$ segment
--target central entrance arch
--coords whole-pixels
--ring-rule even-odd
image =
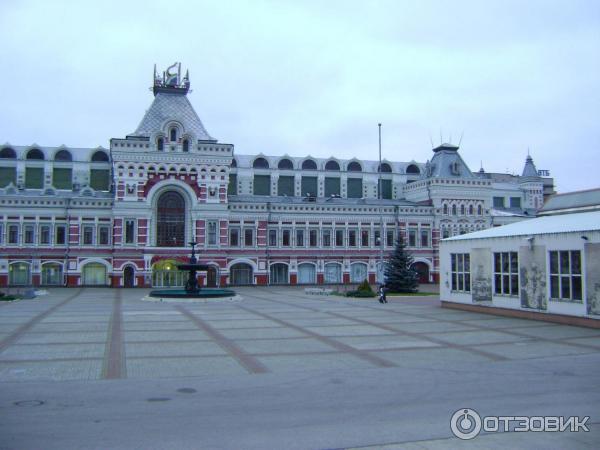
[[[185,201],[182,195],[175,191],[168,191],[161,194],[157,202],[157,216],[156,224],[157,247],[185,247]]]

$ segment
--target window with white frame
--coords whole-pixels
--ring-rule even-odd
[[[0,223],[0,243],[1,245],[4,241],[4,224],[2,223]]]
[[[309,246],[312,247],[317,247],[318,245],[318,230],[316,229],[310,229],[309,232]]]
[[[238,247],[240,244],[240,229],[238,228],[230,228],[229,233],[229,246],[232,247]]]
[[[270,229],[268,233],[268,236],[269,246],[274,247],[278,246],[277,245],[277,230],[275,229]]]
[[[244,231],[244,246],[249,247],[255,246],[254,245],[254,230],[250,228],[245,228]]]
[[[56,245],[65,245],[66,243],[66,226],[64,225],[56,225],[55,228],[55,236],[54,240]]]
[[[51,242],[51,226],[47,224],[41,224],[39,227],[39,243],[42,245],[49,245]]]
[[[305,243],[304,242],[304,230],[302,229],[296,229],[296,246],[299,247],[304,247]]]
[[[466,253],[454,253],[450,255],[451,257],[451,290],[458,292],[471,292],[470,279],[470,254]]]
[[[577,250],[565,251],[549,251],[550,263],[550,298],[560,300],[569,300],[582,301],[582,281],[581,258],[581,252]]]
[[[367,230],[362,230],[361,233],[361,246],[364,247],[369,247],[369,231]]]
[[[349,230],[348,231],[348,246],[351,247],[356,247],[357,245],[357,234],[356,230],[352,229],[351,229]]]
[[[343,247],[344,245],[344,230],[342,229],[336,229],[335,232],[335,246],[338,247]]]
[[[136,220],[134,219],[126,219],[125,221],[124,234],[124,243],[127,244],[134,244],[135,242],[135,226]]]
[[[409,228],[408,233],[408,246],[411,247],[416,247],[417,245],[417,228]]]
[[[19,242],[19,225],[17,224],[9,224],[8,226],[8,230],[7,243],[10,244],[18,244]]]
[[[33,224],[24,224],[24,230],[23,237],[24,235],[23,243],[26,244],[34,244],[35,242],[35,225]]]
[[[420,243],[421,247],[429,247],[430,245],[430,229],[426,228],[422,228],[420,231]]]
[[[101,245],[109,245],[110,243],[110,229],[107,225],[102,225],[98,227],[98,244]]]
[[[494,293],[500,295],[504,295],[517,296],[519,292],[518,263],[518,252],[500,252],[498,253],[494,253]]]
[[[211,246],[213,246],[217,245],[217,229],[218,225],[216,221],[209,221],[207,225],[207,244]]]
[[[394,230],[388,230],[390,229],[386,230],[386,246],[391,247],[393,247],[394,246],[395,236]]]
[[[283,247],[287,247],[291,246],[291,230],[287,229],[283,229],[285,230],[282,230],[282,245]]]
[[[322,246],[325,247],[331,247],[331,230],[329,229],[325,229],[323,230],[322,231]]]
[[[84,225],[82,228],[82,241],[83,245],[93,245],[94,243],[94,226],[90,225]]]

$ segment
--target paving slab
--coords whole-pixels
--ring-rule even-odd
[[[18,344],[42,344],[65,343],[99,342],[105,342],[107,338],[107,331],[67,333],[62,333],[59,331],[54,332],[28,332],[21,335],[16,342]]]
[[[152,330],[151,324],[147,328],[153,331],[124,331],[124,340],[128,342],[141,341],[146,341],[159,342],[163,341],[210,340],[209,336],[201,330],[178,330],[174,329],[168,330]],[[193,324],[188,321],[188,327],[192,328]]]
[[[283,355],[281,356],[257,356],[257,359],[265,365],[272,371],[276,373],[280,373],[309,370],[346,370],[376,367],[370,363],[353,355],[340,353],[332,353],[330,354],[313,354],[294,356]]]
[[[36,361],[0,362],[0,379],[4,382],[21,382],[43,380],[59,381],[78,380],[90,380],[99,379],[102,366],[102,359],[96,360],[64,361]]]
[[[145,379],[163,378],[186,377],[201,376],[199,377],[214,376],[223,376],[247,374],[247,372],[234,358],[226,356],[209,356],[205,357],[154,358],[129,358],[127,362],[127,377]]]
[[[132,343],[128,342],[125,345],[125,353],[127,357],[162,356],[194,356],[217,355],[225,355],[228,353],[215,343],[208,341],[184,342],[177,341],[175,342]]]
[[[598,352],[592,349],[551,342],[539,341],[527,341],[525,342],[517,342],[505,344],[489,345],[485,347],[485,351],[490,353],[499,355],[511,359],[529,359],[551,357],[566,355],[572,355],[594,353]]]
[[[268,353],[291,353],[314,352],[327,352],[336,351],[332,346],[321,342],[314,338],[299,338],[297,339],[287,339],[283,340],[277,339],[245,340],[236,340],[235,343],[246,352],[253,354]]]
[[[359,350],[371,350],[394,349],[421,347],[440,347],[440,344],[435,343],[424,339],[420,339],[412,337],[392,335],[393,336],[371,336],[349,337],[337,337],[336,340]]]
[[[72,358],[72,359],[89,358],[103,358],[106,347],[104,343],[83,343],[75,344],[72,343],[68,344],[62,344],[42,345],[38,344],[26,345],[20,345],[16,344],[9,347],[4,352],[0,353],[0,360],[46,360]]]

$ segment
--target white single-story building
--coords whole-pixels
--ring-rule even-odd
[[[485,311],[492,313],[600,327],[600,210],[565,214],[550,215],[499,227],[443,239],[440,246],[440,296],[443,306],[465,309]],[[585,320],[568,320],[577,317]]]

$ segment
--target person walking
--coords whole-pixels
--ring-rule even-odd
[[[385,286],[382,284],[381,284],[378,291],[379,293],[379,302],[383,304],[384,303],[388,303],[386,297]]]

